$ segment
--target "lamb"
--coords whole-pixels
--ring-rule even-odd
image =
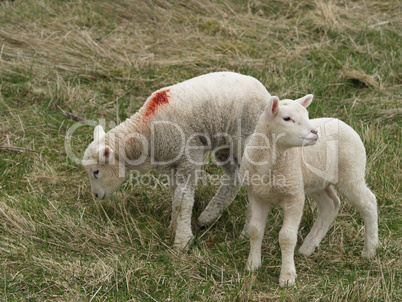
[[[324,118],[309,120],[306,108],[312,102],[313,96],[309,95],[296,101],[287,100],[279,101],[277,97],[272,97],[258,123],[254,134],[248,143],[244,152],[240,172],[241,180],[248,192],[249,212],[244,231],[250,239],[250,252],[247,262],[247,268],[253,272],[261,266],[261,247],[267,216],[272,204],[277,203],[284,209],[283,225],[279,234],[279,242],[282,254],[282,263],[279,281],[280,286],[295,284],[296,272],[294,261],[294,251],[297,240],[297,233],[303,210],[305,194],[311,196],[318,204],[318,217],[299,251],[302,255],[309,256],[319,244],[337,215],[340,207],[340,201],[334,187],[341,193],[355,206],[362,216],[366,228],[364,248],[361,256],[369,258],[375,255],[378,242],[378,232],[376,198],[365,183],[365,174],[366,156],[364,146],[358,134],[349,126],[337,119]],[[270,172],[270,183],[264,180]]]
[[[259,117],[271,96],[259,81],[251,77],[231,72],[218,72],[200,76],[175,85],[163,88],[153,93],[137,113],[107,133],[103,129],[99,124],[94,131],[94,140],[85,151],[82,163],[88,173],[93,194],[100,199],[107,199],[123,183],[129,171],[147,172],[153,169],[168,177],[173,198],[171,226],[174,233],[174,248],[178,250],[185,249],[192,238],[191,217],[194,200],[194,193],[203,163],[205,152],[212,152],[229,180],[222,183],[216,194],[197,220],[202,226],[212,223],[233,200],[240,188],[240,184],[236,181],[241,157],[242,157],[246,138],[252,134]]]

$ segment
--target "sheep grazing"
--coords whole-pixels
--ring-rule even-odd
[[[277,97],[272,97],[256,126],[256,131],[245,148],[240,171],[241,180],[248,192],[249,211],[244,231],[250,237],[250,252],[247,262],[247,268],[253,271],[261,266],[261,247],[267,216],[272,203],[280,204],[284,211],[283,225],[279,234],[279,242],[282,254],[282,264],[279,281],[280,286],[295,284],[296,273],[294,261],[294,251],[297,240],[297,232],[301,218],[306,194],[312,197],[318,204],[318,217],[299,251],[303,255],[309,256],[319,244],[337,215],[340,207],[340,201],[335,191],[334,187],[348,199],[362,215],[366,227],[364,248],[361,256],[369,258],[375,255],[378,242],[378,232],[376,199],[365,183],[365,174],[366,156],[364,146],[358,134],[350,127],[340,120],[325,118],[309,120],[306,108],[311,103],[313,96],[309,95],[295,101],[287,100],[279,101]]]
[[[215,195],[198,219],[201,225],[211,224],[232,201],[240,188],[237,178],[240,160],[243,154],[246,138],[253,133],[257,122],[271,96],[259,81],[251,77],[230,72],[218,72],[200,76],[178,84],[158,90],[150,96],[139,111],[130,118],[107,133],[99,126],[95,127],[94,140],[88,147],[83,158],[83,164],[89,176],[93,194],[100,199],[109,198],[125,179],[129,171],[135,170],[141,172],[155,170],[168,177],[173,197],[171,225],[175,234],[174,248],[178,250],[186,248],[192,237],[191,220],[195,188],[202,168],[205,152],[213,152],[218,164],[222,167],[228,181],[223,182]]]

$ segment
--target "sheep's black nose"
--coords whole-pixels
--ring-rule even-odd
[[[93,194],[96,196],[94,197],[98,197],[98,194],[97,193]]]
[[[312,133],[316,135],[318,134],[318,131],[316,130],[311,130],[311,134]]]

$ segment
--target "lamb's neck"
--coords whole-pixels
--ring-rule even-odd
[[[108,132],[109,136],[111,134],[117,135],[115,134],[122,134],[127,135],[131,133],[139,133],[143,132],[142,129],[143,121],[138,112],[131,117],[127,119]]]
[[[265,169],[274,167],[286,151],[288,149],[278,143],[279,136],[272,132],[268,124],[264,123],[257,125],[256,129],[248,145],[248,146],[252,146],[251,150],[248,150],[248,154],[252,160],[258,163],[265,163],[260,165]]]
[[[144,153],[147,154],[149,150],[143,150],[143,148],[147,148],[150,142],[148,133],[144,126],[144,122],[140,115],[137,113],[131,117],[112,129],[106,134],[105,143],[113,149],[119,161],[124,161],[127,168],[141,168],[139,167],[133,167],[132,163],[136,162]]]

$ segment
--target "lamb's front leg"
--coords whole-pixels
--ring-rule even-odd
[[[304,195],[297,198],[293,198],[290,200],[283,201],[281,205],[284,210],[284,218],[283,225],[279,234],[279,242],[281,250],[282,256],[282,264],[279,281],[280,286],[290,286],[295,284],[296,274],[296,270],[294,260],[294,252],[297,241],[297,233],[298,229],[301,219],[303,211],[304,201]]]
[[[174,250],[185,250],[189,245],[193,237],[191,226],[191,221],[192,211],[194,203],[195,183],[192,178],[188,179],[178,177],[175,190],[174,189],[172,212],[172,219],[171,223],[173,230],[175,234],[174,245]]]
[[[261,265],[261,247],[264,234],[267,216],[270,210],[270,206],[267,202],[262,200],[256,196],[254,196],[250,193],[248,193],[249,205],[249,210],[251,215],[250,224],[248,229],[248,233],[250,240],[250,251],[249,256],[247,262],[247,269],[251,271],[258,269]]]
[[[170,181],[170,185],[172,200],[172,210],[170,223],[168,228],[171,233],[174,234],[174,233],[176,229],[177,221],[177,208],[175,205],[175,192],[177,187],[172,178],[170,178],[169,181]]]

